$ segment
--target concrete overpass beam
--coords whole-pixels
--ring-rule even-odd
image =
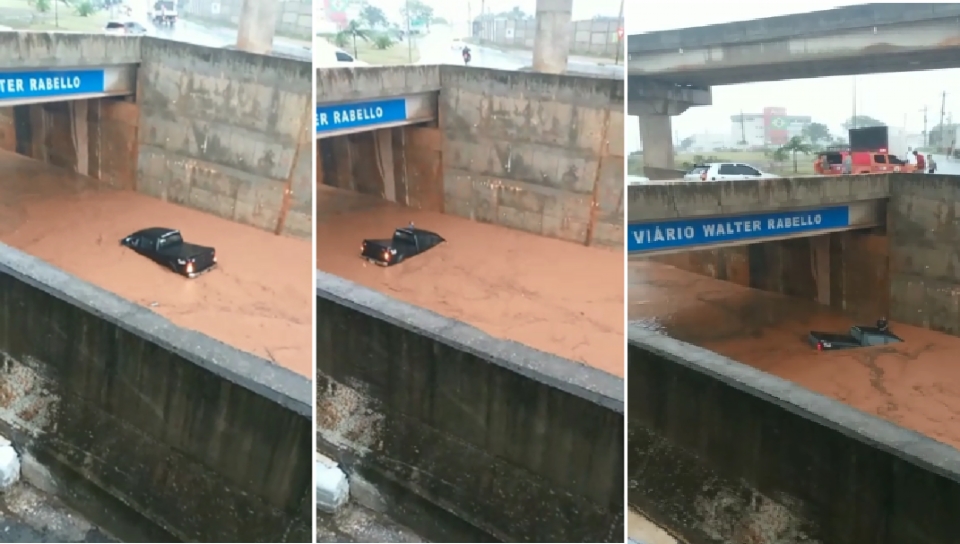
[[[562,73],[566,70],[571,40],[571,17],[573,0],[536,0],[536,30],[533,55],[532,69],[537,72],[552,73]]]
[[[259,54],[270,54],[272,48],[280,3],[276,0],[244,0],[238,24],[237,48],[241,50]]]
[[[643,147],[644,167],[650,167],[670,169],[674,169],[674,151],[672,129],[672,120],[669,115],[649,114],[638,115],[640,119],[640,131]]]

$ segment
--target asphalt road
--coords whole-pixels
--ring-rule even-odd
[[[419,64],[462,64],[463,60],[458,45],[460,43],[458,34],[448,27],[434,27],[429,35],[424,36],[417,41],[421,57]],[[502,50],[476,45],[470,45],[472,56],[471,66],[515,71],[522,70],[529,70],[532,65],[532,52],[520,50]],[[573,57],[568,60],[567,73],[613,78],[623,78],[624,65],[615,65],[610,62],[581,57]]]
[[[955,158],[953,159],[949,159],[944,155],[934,155],[934,159],[937,164],[937,174],[960,175],[960,159]]]

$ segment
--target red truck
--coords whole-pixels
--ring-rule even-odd
[[[849,130],[849,147],[830,149],[818,153],[814,166],[815,173],[822,175],[841,175],[843,171],[843,162],[847,155],[851,156],[852,174],[888,173],[893,172],[914,172],[917,167],[889,152],[889,142],[888,127],[884,126]]]

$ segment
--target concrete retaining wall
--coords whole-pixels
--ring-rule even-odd
[[[804,207],[819,207],[850,202],[885,198],[889,196],[890,179],[895,176],[874,175],[868,176],[845,176],[785,178],[751,181],[683,182],[664,184],[648,184],[631,186],[628,190],[628,221],[632,222],[695,217],[735,213],[761,212]]]
[[[0,246],[0,374],[0,426],[12,429],[24,447],[53,473],[53,491],[96,523],[114,528],[118,519],[136,519],[172,539],[200,542],[311,542],[312,533],[311,473],[313,460],[310,381],[305,378],[192,331],[180,329],[154,313],[71,276],[39,260],[5,246]],[[110,502],[106,519],[99,506]]]
[[[138,190],[143,193],[267,230],[305,238],[311,236],[313,128],[312,66],[306,62],[149,38],[143,38],[138,100],[141,109]]]
[[[444,137],[444,212],[582,244],[623,247],[623,103],[624,81],[618,80],[445,66],[441,68],[440,124]]]
[[[0,108],[0,149],[19,153],[45,163],[88,176],[114,188],[134,189],[137,171],[137,142],[139,118],[138,105],[124,99],[106,98],[81,101],[56,102]]]
[[[441,67],[426,65],[423,66],[388,66],[320,69],[316,70],[316,102],[320,104],[392,97],[441,90]]]
[[[371,481],[384,492],[385,508],[431,541],[473,541],[493,537],[506,542],[623,542],[623,381],[606,373],[510,342],[493,339],[471,327],[326,274],[317,273],[317,418],[320,449],[338,458],[349,473]]]
[[[955,176],[932,175],[912,176],[909,182],[890,183],[891,196],[888,211],[888,227],[890,250],[890,277],[891,319],[960,336],[960,270],[957,264],[960,260],[960,228],[956,222],[960,208],[960,183]]]
[[[853,544],[953,543],[960,532],[960,451],[716,354],[631,326],[628,352],[629,398],[628,441],[629,503],[661,526],[690,542],[726,544],[775,544],[794,543]]]
[[[138,63],[141,59],[141,39],[132,37],[81,33],[19,31],[21,32],[0,32],[0,70],[61,67],[106,66]]]

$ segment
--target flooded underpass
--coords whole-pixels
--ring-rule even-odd
[[[127,190],[114,189],[94,180],[17,154],[0,151],[0,171],[4,171],[4,182],[0,187],[0,242],[18,248],[61,269],[160,314],[184,328],[201,331],[221,341],[308,376],[311,370],[310,318],[312,309],[303,294],[310,291],[310,242],[277,235]],[[118,243],[125,236],[147,227],[164,227],[180,230],[186,241],[216,248],[219,263],[216,270],[189,281]]]
[[[868,348],[817,352],[808,342],[808,332],[815,331],[846,333],[853,324],[874,325],[869,321],[857,320],[812,300],[805,300],[745,287],[653,262],[629,262],[629,319],[643,327],[687,343],[702,347],[916,431],[960,449],[960,368],[949,364],[960,347],[960,338],[895,322],[890,323],[891,330],[903,339],[903,343]]]
[[[621,130],[622,82],[444,66],[419,66],[351,71],[327,70],[317,73],[318,129],[338,117],[344,127],[328,127],[317,139],[317,450],[334,460],[349,481],[350,501],[342,508],[380,534],[396,523],[407,536],[435,542],[535,541],[622,542],[623,365],[622,234],[622,157],[607,150],[605,132]],[[444,242],[387,268],[361,258],[363,240],[384,240],[411,225],[443,236]],[[318,540],[343,531],[343,510],[318,516]],[[586,129],[574,139],[543,128],[569,123],[572,115]],[[524,504],[543,504],[534,518],[522,512]],[[517,111],[500,115],[492,107]],[[406,117],[398,104],[406,99]]]
[[[312,284],[311,63],[151,38],[92,34],[0,32],[0,72],[8,83],[0,100],[0,268],[0,433],[12,442],[5,454],[5,479],[18,473],[21,485],[0,498],[0,529],[20,541],[238,542],[312,541],[312,309],[306,296]],[[217,266],[191,279],[171,271],[178,266],[156,255],[158,263],[120,244],[134,232],[156,227],[180,231],[201,264],[212,261]],[[193,256],[182,256],[183,274],[189,274]],[[23,93],[11,95],[11,81],[21,82]]]
[[[512,340],[623,377],[623,366],[616,358],[622,357],[623,271],[618,267],[623,255],[613,250],[582,246],[454,216],[404,207],[361,195],[339,195],[334,197],[345,205],[344,211],[317,224],[317,269],[350,280],[406,302],[474,326],[495,337]],[[396,228],[411,224],[443,235],[446,242],[396,267],[378,267],[359,257],[359,246],[363,239],[390,237]]]

